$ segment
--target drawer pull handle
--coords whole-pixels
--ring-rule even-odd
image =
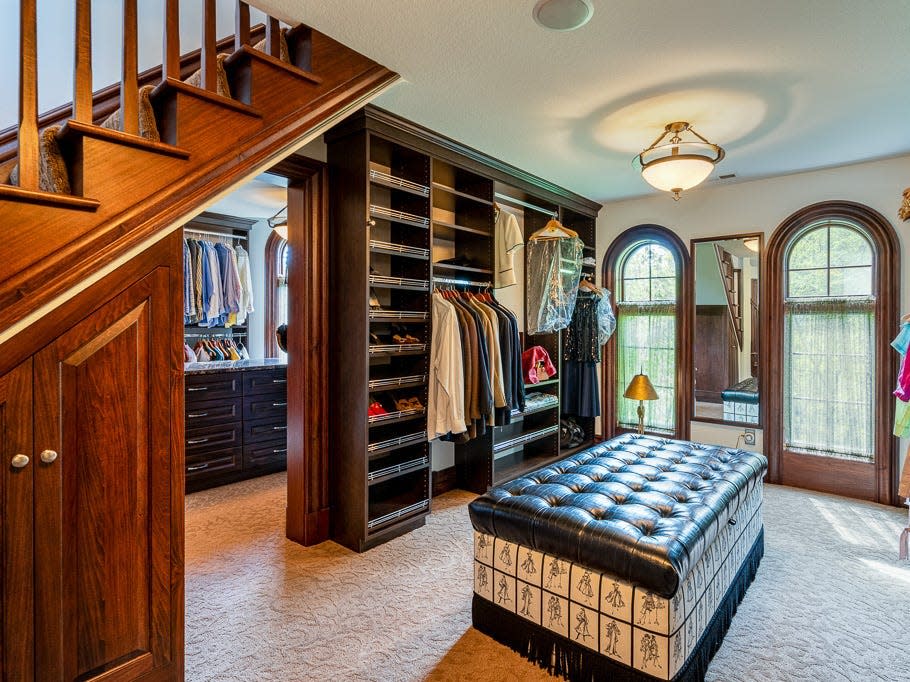
[[[28,456],[23,454],[15,454],[11,459],[11,463],[12,467],[19,469],[23,468],[28,465],[30,460]]]
[[[187,444],[191,445],[207,443],[209,440],[208,436],[207,438],[193,439],[189,439],[187,440]]]
[[[208,416],[208,412],[203,412],[199,413],[189,413],[187,416],[190,418],[199,418],[203,417]]]
[[[187,387],[187,392],[194,392],[207,391],[208,387],[204,386],[202,387]]]
[[[56,451],[49,449],[44,449],[40,454],[40,458],[43,463],[47,464],[51,464],[57,459],[58,455]]]
[[[285,449],[274,449],[271,451],[275,454],[282,454],[287,452],[287,448],[283,448]]]
[[[201,470],[208,468],[209,465],[206,463],[202,463],[204,464],[193,465],[186,468],[187,472],[191,472]]]
[[[287,383],[287,379],[274,379],[273,378],[272,383],[277,384],[283,384]]]
[[[287,402],[275,402],[271,404],[274,407],[285,407],[287,406]]]
[[[287,429],[287,426],[274,426],[273,425],[272,430],[277,431],[283,431]]]

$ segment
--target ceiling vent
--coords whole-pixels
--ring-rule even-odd
[[[536,23],[550,30],[563,32],[574,30],[581,27],[591,19],[594,10],[591,0],[539,0],[533,8],[533,17]]]
[[[732,173],[728,174],[720,175],[718,177],[719,180],[726,180],[731,179],[736,177],[736,173]]]

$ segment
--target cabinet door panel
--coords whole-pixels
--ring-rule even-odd
[[[154,670],[164,673],[174,654],[171,650],[171,461],[170,384],[172,377],[169,333],[153,343],[153,330],[169,328],[169,286],[167,269],[160,267],[110,300],[35,356],[35,449],[52,448],[59,453],[56,462],[35,472],[37,620],[36,656],[40,679],[131,679]]]
[[[33,558],[33,472],[36,465],[32,443],[32,361],[30,360],[0,378],[0,512],[0,544],[2,560],[0,564],[0,604],[2,616],[0,628],[0,680],[30,680],[34,677]],[[15,466],[12,459],[21,455],[28,457],[29,462],[23,466]],[[22,465],[21,458],[14,463]]]

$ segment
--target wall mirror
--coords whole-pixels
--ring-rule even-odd
[[[762,233],[754,233],[695,240],[691,242],[694,279],[693,370],[694,420],[760,427],[759,346],[759,297]]]

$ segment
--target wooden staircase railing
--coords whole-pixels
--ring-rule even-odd
[[[738,347],[741,351],[743,345],[743,312],[740,305],[741,295],[741,283],[737,279],[737,274],[732,259],[731,254],[718,244],[714,245],[719,270],[724,287],[726,303],[729,316],[729,321]]]
[[[250,5],[242,1],[235,2],[235,35],[216,40],[216,1],[202,0],[201,49],[181,56],[178,0],[165,0],[162,66],[139,74],[137,58],[138,0],[122,0],[123,30],[120,83],[92,93],[92,53],[91,0],[75,0],[73,103],[38,115],[37,0],[20,0],[19,115],[17,125],[0,133],[0,205],[6,230],[0,248],[0,344],[11,334],[11,327],[76,285],[97,274],[133,248],[201,208],[206,201],[290,152],[309,136],[362,105],[397,80],[398,75],[306,26],[282,27],[278,20],[268,16],[264,26],[250,27]],[[50,191],[42,182],[50,147],[58,147],[57,166],[64,165],[70,192]],[[159,139],[141,133],[140,112],[148,118],[148,105],[141,105],[143,95],[150,104]],[[119,125],[105,120],[119,109]],[[18,182],[6,181],[14,165]],[[191,83],[183,82],[196,71],[200,73]]]

